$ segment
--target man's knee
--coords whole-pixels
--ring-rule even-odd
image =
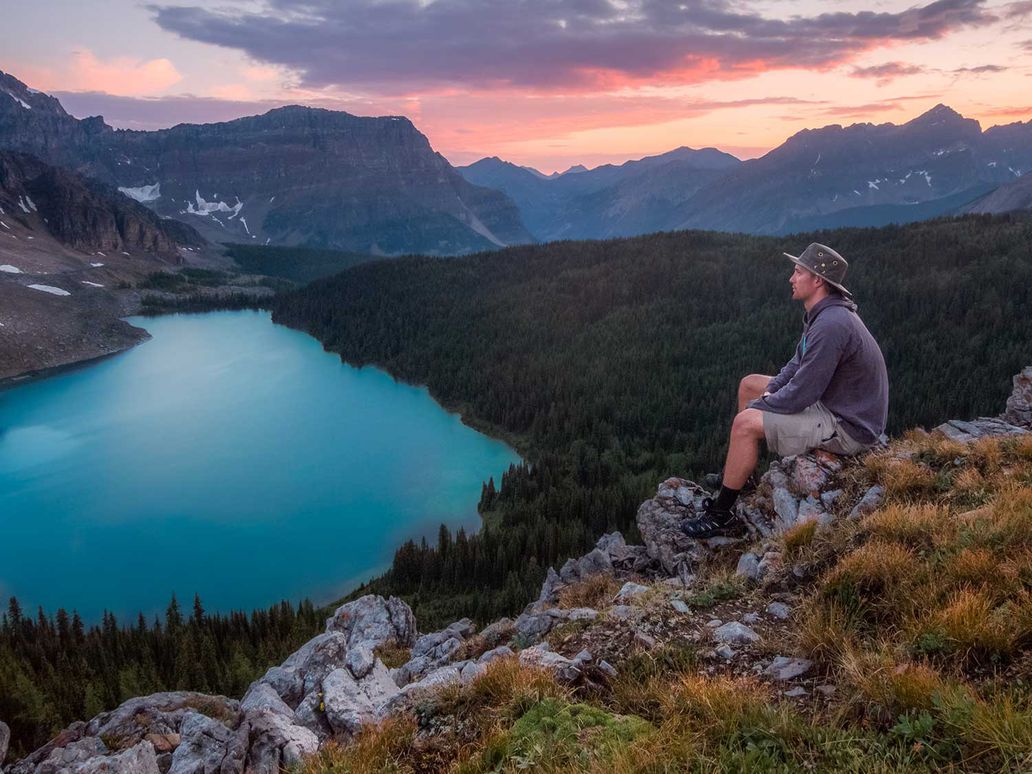
[[[761,397],[772,377],[760,374],[751,374],[742,378],[740,382],[738,391],[739,399],[747,401]]]
[[[732,433],[752,438],[762,438],[764,433],[763,426],[763,412],[757,409],[747,408],[738,413],[735,417],[732,426]]]

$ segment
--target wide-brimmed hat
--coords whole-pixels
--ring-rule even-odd
[[[799,257],[783,253],[788,258],[805,269],[823,278],[826,282],[839,290],[848,297],[852,297],[852,293],[842,284],[848,267],[847,261],[833,249],[818,243],[811,243]]]

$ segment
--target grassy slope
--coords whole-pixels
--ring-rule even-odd
[[[816,661],[816,682],[836,685],[830,700],[813,690],[801,700],[786,699],[780,687],[726,666],[703,668],[699,645],[677,628],[653,650],[629,649],[617,665],[621,675],[605,687],[576,692],[511,659],[492,664],[487,674],[466,688],[451,688],[416,705],[415,715],[396,717],[346,746],[330,747],[308,763],[304,774],[387,771],[519,772],[846,771],[1032,771],[1032,659],[1032,436],[1006,440],[990,439],[965,447],[936,436],[914,431],[844,473],[846,487],[880,483],[887,488],[886,505],[860,522],[841,519],[825,531],[806,527],[782,537],[787,562],[780,581],[801,599],[790,623],[766,647],[766,654],[793,652]],[[703,575],[704,591],[689,600],[702,622],[719,611],[720,602],[763,608],[769,593],[730,584],[725,560]],[[565,604],[605,603],[613,591],[602,582],[567,597]],[[671,620],[667,594],[659,588],[643,602],[657,619]],[[574,633],[558,630],[549,637],[557,651],[579,646],[591,629]],[[605,614],[591,628],[606,629]]]

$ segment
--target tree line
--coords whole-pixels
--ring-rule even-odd
[[[119,623],[113,614],[105,612],[100,623],[86,627],[78,614],[60,610],[48,617],[41,608],[34,614],[23,611],[16,598],[9,598],[7,609],[0,618],[0,717],[11,727],[13,758],[22,755],[41,745],[72,720],[89,719],[131,697],[167,690],[192,690],[241,697],[251,682],[317,633],[324,618],[309,601],[295,607],[286,602],[250,613],[210,614],[196,596],[190,609],[183,611],[174,595],[162,619],[146,620],[141,613],[133,623]]]

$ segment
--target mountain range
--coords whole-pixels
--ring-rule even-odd
[[[548,177],[496,158],[486,158],[459,170],[469,181],[504,191],[516,202],[530,231],[541,240],[622,236],[689,228],[774,235],[841,226],[872,226],[909,222],[962,211],[997,212],[1028,206],[1027,183],[1020,178],[1032,170],[1032,121],[982,129],[978,123],[941,104],[907,123],[836,125],[799,132],[761,158],[743,161],[711,148],[696,150],[687,148],[625,164]]]
[[[30,88],[12,76],[0,73],[0,148],[24,152],[112,186],[161,215],[188,223],[210,241],[333,247],[377,254],[423,253],[456,254],[533,240],[522,224],[517,209],[504,194],[468,183],[408,120],[398,116],[367,118],[340,112],[296,106],[279,108],[262,115],[217,124],[181,125],[158,131],[115,130],[99,116],[80,120],[70,116],[56,99]]]
[[[834,125],[800,131],[760,158],[743,161],[715,148],[679,148],[667,153],[589,170],[579,165],[552,176],[490,156],[466,167],[452,167],[406,117],[370,118],[294,105],[223,123],[178,126],[158,131],[115,130],[99,116],[76,120],[55,99],[0,72],[0,148],[21,151],[114,188],[165,218],[188,223],[209,241],[328,247],[379,255],[418,253],[453,255],[536,241],[622,237],[660,231],[698,229],[775,235],[840,226],[878,226],[964,212],[994,212],[1027,207],[1032,197],[1022,176],[1032,170],[1032,121],[987,128],[942,104],[905,123]]]

